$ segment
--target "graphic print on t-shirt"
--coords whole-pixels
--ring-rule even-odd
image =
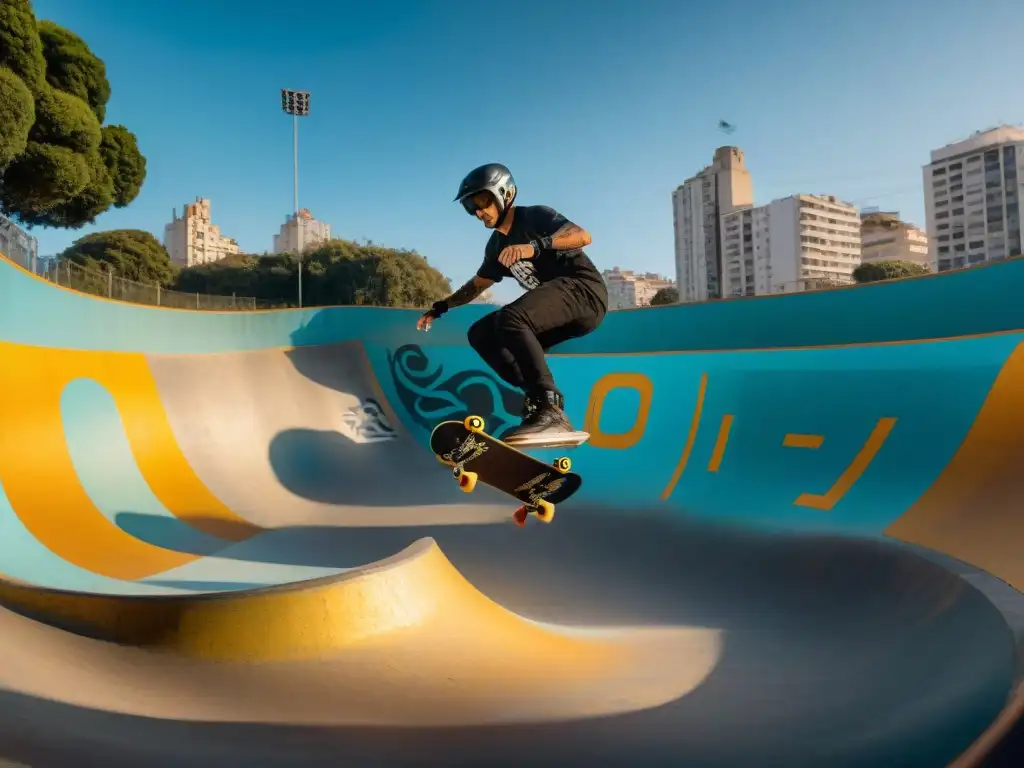
[[[511,265],[509,269],[512,275],[525,290],[531,290],[538,287],[541,283],[537,277],[535,265],[528,260],[520,260]]]

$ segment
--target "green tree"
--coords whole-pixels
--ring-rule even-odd
[[[117,276],[139,282],[168,286],[175,280],[176,272],[164,247],[151,233],[140,230],[125,229],[93,233],[80,238],[59,255],[60,260],[67,260],[93,271],[112,270]]]
[[[858,284],[917,276],[927,274],[931,271],[925,266],[912,262],[897,260],[862,263],[853,272],[853,277]]]
[[[133,135],[121,125],[102,126],[110,93],[105,66],[82,39],[70,31],[48,21],[37,22],[29,0],[0,0],[0,211],[18,218],[26,227],[45,226],[77,229],[94,222],[97,216],[113,207],[125,207],[137,197],[146,176],[146,162]]]
[[[674,304],[679,302],[679,294],[677,288],[673,287],[665,287],[657,291],[650,301],[650,306]]]
[[[363,245],[341,239],[330,241],[306,255],[303,261],[303,302],[305,306],[360,305],[399,307],[424,307],[451,293],[451,282],[415,251],[391,249],[369,244]],[[181,270],[174,288],[181,291],[229,295],[250,296],[284,305],[296,305],[298,262],[292,254],[233,256],[214,263]]]
[[[218,261],[180,270],[173,289],[185,292],[228,296],[232,295],[253,297],[284,306],[297,305],[297,263],[291,254],[264,255],[236,254]],[[304,285],[304,304],[309,304],[308,281]]]

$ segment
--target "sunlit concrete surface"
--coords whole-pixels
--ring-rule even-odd
[[[465,329],[486,307],[460,308],[427,335],[414,331],[416,311],[356,308],[220,314],[167,310],[104,301],[51,286],[0,260],[0,732],[0,757],[26,765],[466,765],[908,766],[981,765],[1017,719],[1024,520],[1018,513],[1024,477],[1024,333],[1018,332],[1021,262],[935,277],[825,293],[612,313],[599,333],[557,349],[551,361],[573,421],[593,438],[570,455],[585,484],[549,524],[513,525],[514,501],[484,487],[467,496],[425,446],[433,423],[477,412],[496,433],[518,420],[520,397],[482,367],[464,343]]]

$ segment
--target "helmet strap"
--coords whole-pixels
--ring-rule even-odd
[[[500,212],[495,226],[500,227],[503,223],[512,207],[512,204],[514,200],[514,196],[507,201],[501,200],[496,200],[500,207]],[[508,190],[506,190],[506,195],[508,194]]]

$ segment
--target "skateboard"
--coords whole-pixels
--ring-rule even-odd
[[[549,464],[533,457],[484,432],[485,422],[480,416],[470,415],[462,421],[445,421],[435,426],[430,437],[430,446],[440,462],[453,467],[453,474],[463,492],[470,493],[480,481],[519,500],[523,505],[512,515],[516,524],[523,527],[529,514],[533,513],[541,522],[550,523],[555,515],[555,505],[570,498],[583,485],[581,476],[570,471],[572,462],[566,457],[559,457]]]

